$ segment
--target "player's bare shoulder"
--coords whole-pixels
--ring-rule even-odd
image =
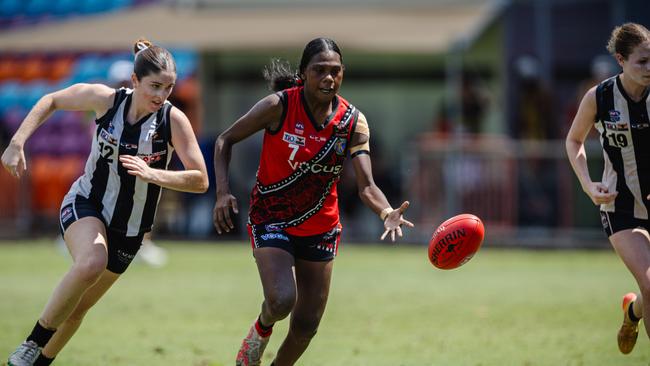
[[[250,115],[255,117],[256,120],[262,123],[264,127],[274,131],[282,123],[281,119],[284,111],[284,107],[280,93],[274,93],[263,98],[253,107],[249,113]]]
[[[61,90],[51,93],[47,97],[51,99],[56,110],[87,111],[94,111],[97,116],[101,116],[112,107],[115,96],[115,90],[102,84],[96,84],[78,83]]]
[[[96,101],[101,104],[113,104],[113,99],[116,93],[116,89],[110,87],[106,85],[97,83],[89,84],[91,83],[79,83],[71,86],[68,89],[72,91],[76,94],[83,94],[88,99]]]
[[[596,97],[598,85],[596,85],[592,87],[585,93],[581,103],[584,107],[594,111],[596,110],[596,103],[597,105]]]
[[[117,93],[116,89],[110,87],[103,84],[86,84],[90,94],[93,99],[92,103],[97,117],[102,116],[108,112],[113,106]]]
[[[190,123],[189,119],[183,111],[173,105],[172,104],[169,108],[169,113],[170,121],[174,123],[185,123],[189,124]]]
[[[275,93],[266,96],[258,102],[258,103],[264,112],[271,115],[278,114],[278,117],[282,113],[283,109],[283,104],[282,99],[280,93]]]
[[[576,115],[574,118],[574,124],[578,123],[578,124],[586,126],[590,125],[594,120],[596,116],[597,108],[596,91],[598,86],[594,86],[588,90],[582,98]]]

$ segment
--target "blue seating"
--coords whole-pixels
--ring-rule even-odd
[[[111,0],[109,5],[109,9],[114,11],[130,7],[133,5],[133,0]]]
[[[191,74],[195,72],[197,68],[197,61],[198,57],[196,52],[191,50],[179,49],[170,50],[174,57],[176,64],[177,77],[179,80],[191,76]]]
[[[90,82],[97,82],[105,80],[107,67],[107,60],[97,54],[90,54],[81,57],[74,66],[71,77],[71,83]]]
[[[54,15],[62,16],[66,16],[76,14],[80,12],[78,2],[77,0],[56,0],[52,6],[51,10]]]
[[[79,5],[79,9],[82,14],[92,14],[104,12],[110,10],[111,1],[102,0],[78,0]]]
[[[21,102],[23,91],[21,83],[14,81],[8,81],[0,84],[0,115],[5,113],[9,110],[21,106]]]
[[[24,11],[25,15],[32,17],[42,16],[51,13],[55,1],[49,0],[30,0],[25,2],[25,7]]]
[[[0,17],[7,18],[14,17],[23,14],[24,10],[24,1],[20,0],[0,0]]]
[[[53,87],[45,81],[34,81],[34,82],[23,84],[22,88],[23,90],[19,104],[24,108],[31,109],[38,101],[41,97],[53,91]]]
[[[0,28],[5,28],[17,26],[24,26],[48,21],[57,18],[79,15],[90,15],[99,13],[117,11],[136,6],[140,4],[134,0],[0,0]]]

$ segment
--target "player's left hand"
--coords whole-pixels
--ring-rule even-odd
[[[136,176],[147,182],[151,182],[153,179],[153,170],[144,160],[139,157],[130,155],[120,155],[119,159],[122,164],[122,166],[126,169],[128,174]]]
[[[409,202],[405,201],[398,209],[394,210],[387,215],[384,221],[384,226],[385,230],[380,239],[384,240],[386,236],[390,233],[391,239],[394,243],[396,232],[399,237],[403,236],[401,225],[405,225],[409,227],[414,227],[414,224],[408,221],[403,218],[403,214],[409,206]]]
[[[2,164],[9,173],[14,177],[19,178],[23,175],[26,170],[26,163],[25,154],[23,148],[10,143],[4,152],[1,157]]]

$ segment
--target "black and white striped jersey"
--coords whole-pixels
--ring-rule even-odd
[[[128,173],[118,159],[118,155],[137,155],[147,162],[151,168],[166,169],[172,155],[173,147],[171,143],[170,112],[172,105],[167,100],[158,112],[145,116],[133,125],[125,121],[132,100],[133,90],[125,88],[117,89],[113,107],[103,116],[96,120],[97,128],[93,138],[91,152],[86,163],[84,174],[75,181],[64,199],[62,206],[73,203],[77,196],[83,196],[95,204],[101,212],[106,224],[112,229],[132,237],[151,230],[161,191],[161,186],[147,183]]]
[[[612,203],[600,205],[602,211],[611,212],[628,213],[639,219],[648,219],[648,213],[650,205],[646,197],[650,191],[650,122],[648,115],[650,104],[648,100],[648,89],[640,101],[636,102],[631,99],[624,90],[619,76],[615,76],[600,83],[596,89],[597,111],[595,125],[599,133],[604,155],[604,167],[602,183],[607,186],[610,192],[617,191],[618,195]]]

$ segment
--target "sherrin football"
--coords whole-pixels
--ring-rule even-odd
[[[437,268],[447,270],[456,268],[468,262],[481,247],[484,237],[484,226],[481,220],[477,216],[470,214],[460,214],[445,221],[436,229],[429,243],[428,252],[428,256],[431,263]]]

